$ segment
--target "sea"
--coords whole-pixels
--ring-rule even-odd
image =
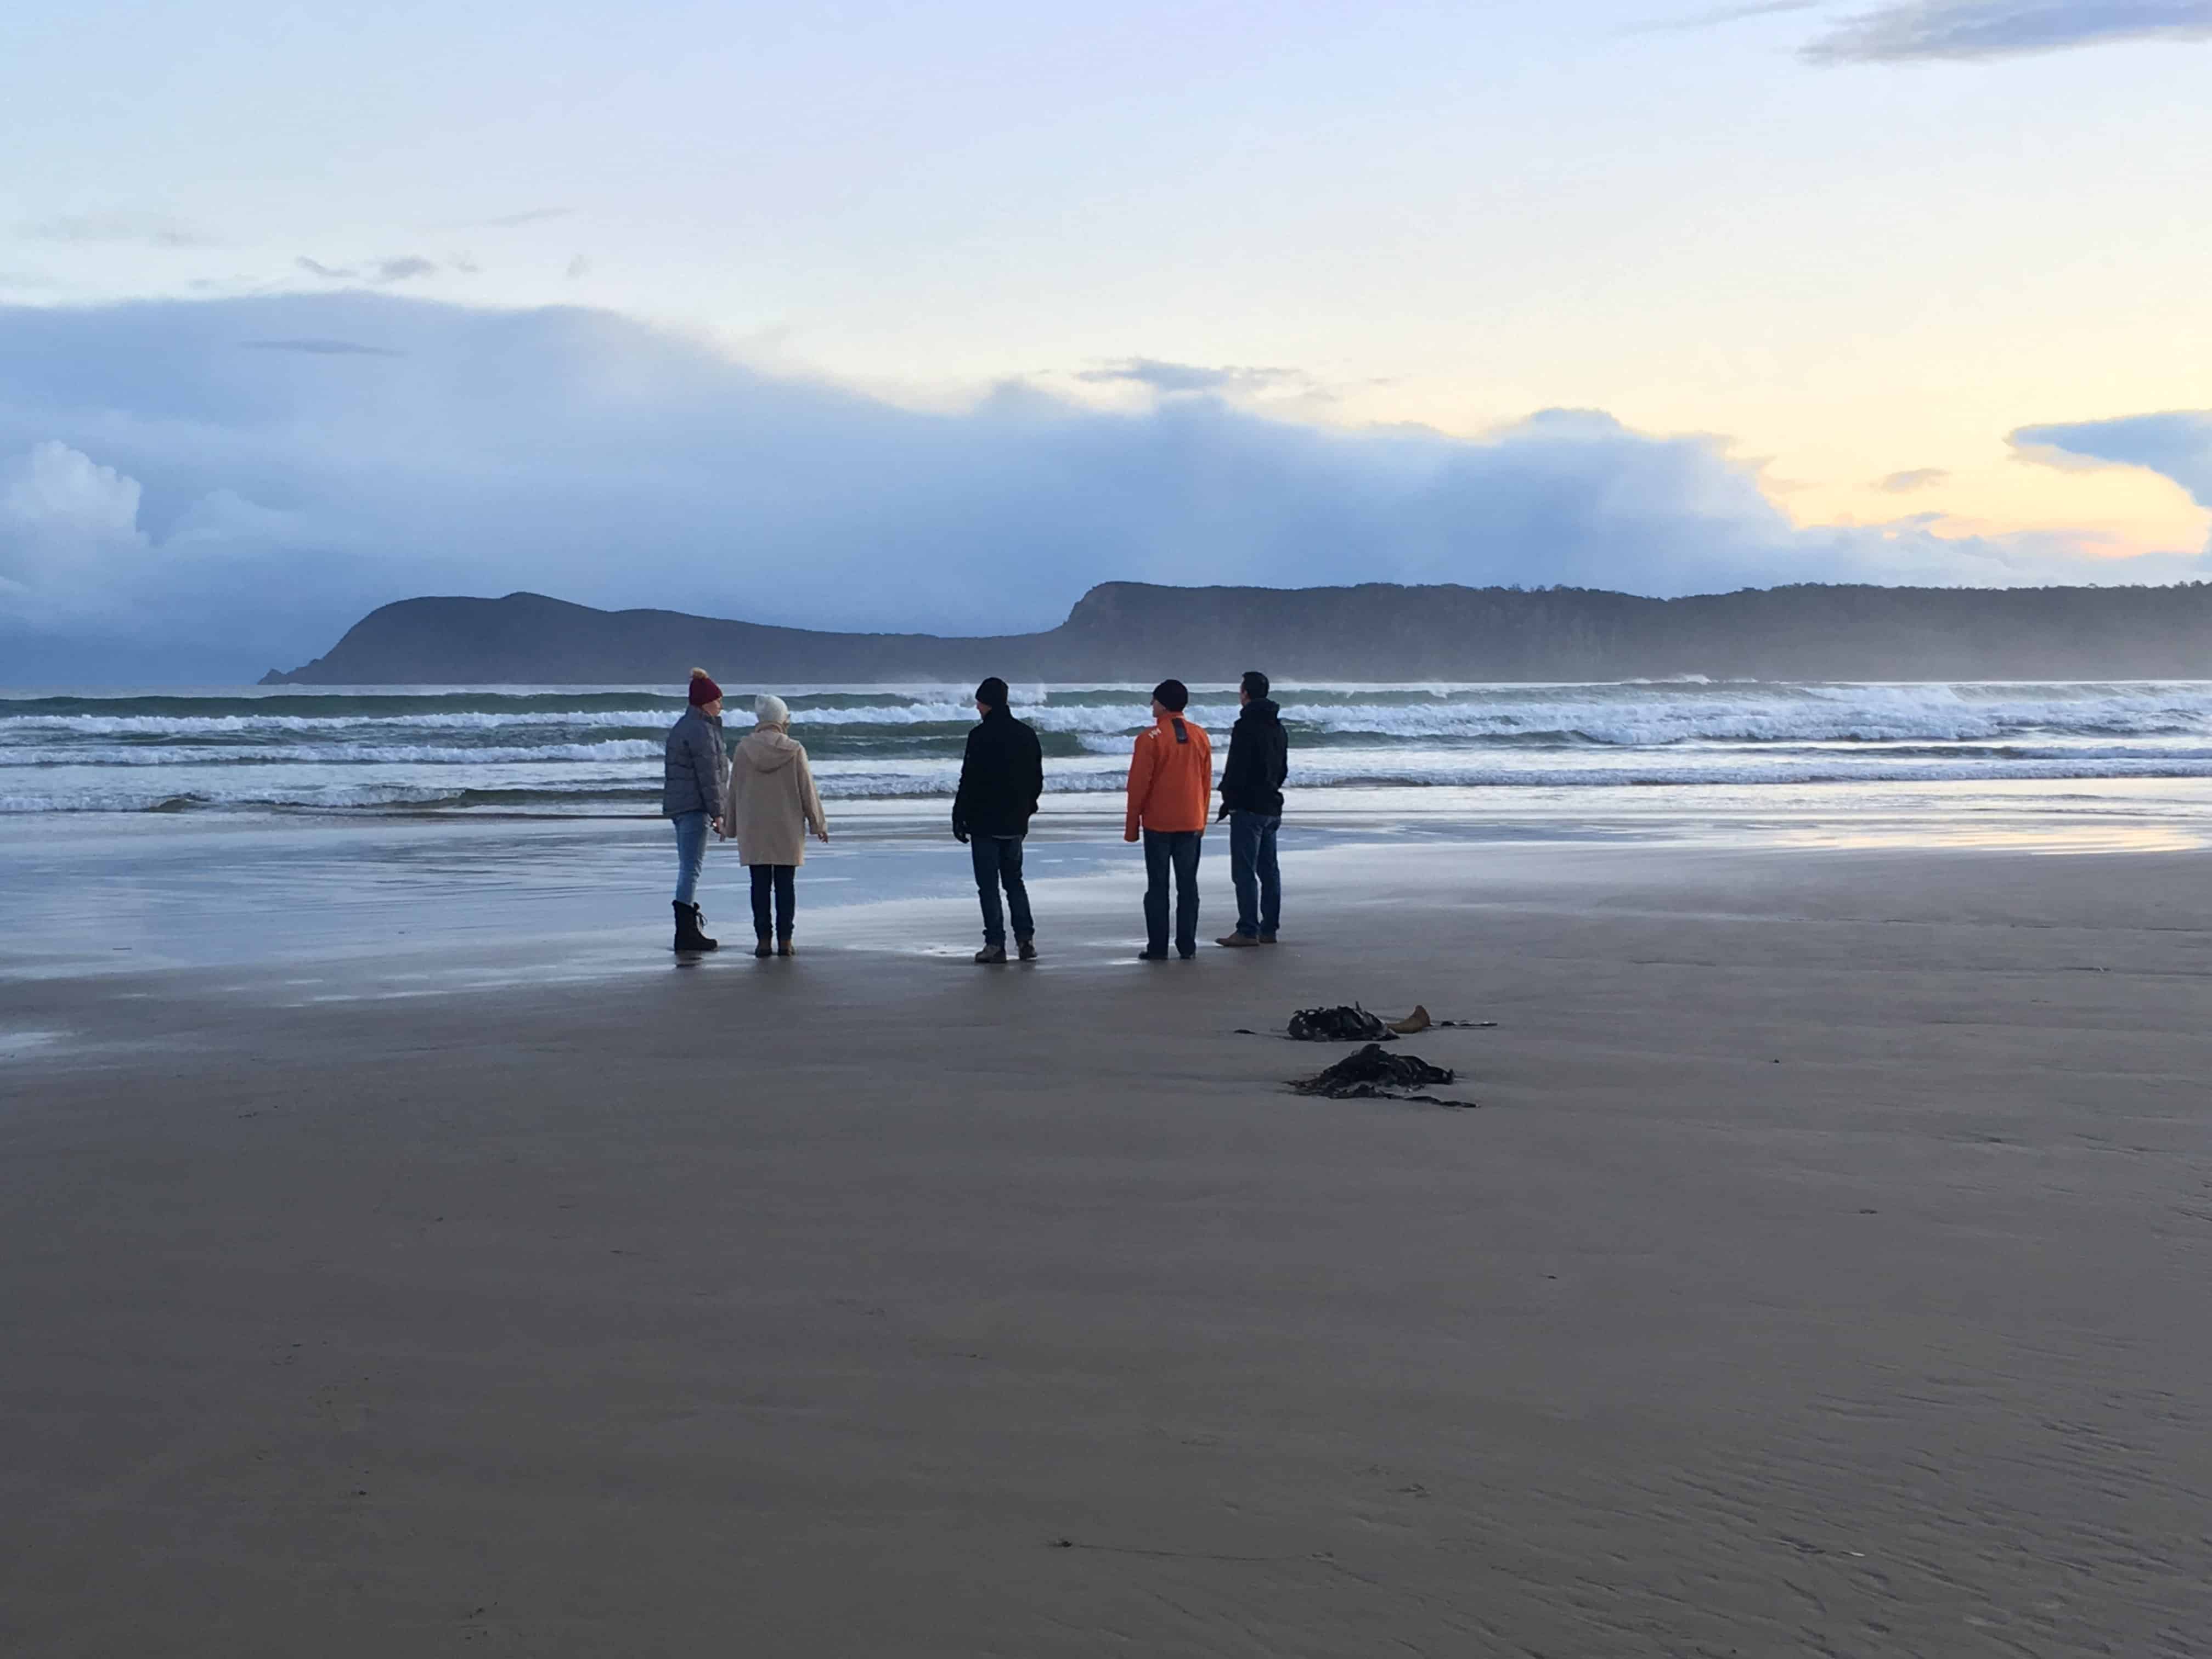
[[[2212,682],[1797,684],[1688,680],[1578,684],[1285,684],[1276,691],[1292,742],[1294,785],[1357,804],[1350,792],[1414,789],[1499,792],[1598,788],[2092,781],[2212,777]],[[115,693],[0,694],[0,814],[228,813],[653,815],[657,810],[664,732],[684,706],[665,687],[278,688]],[[965,687],[811,686],[786,694],[826,799],[920,802],[951,793],[973,713]],[[1099,795],[1121,788],[1131,739],[1148,721],[1146,686],[1093,684],[1017,687],[1015,710],[1042,734],[1049,794]],[[1194,687],[1192,716],[1223,738],[1237,712],[1231,687]],[[732,697],[731,740],[750,725]]]
[[[376,958],[388,994],[418,994],[505,950],[502,983],[651,968],[666,915],[673,853],[659,808],[664,734],[683,705],[671,687],[410,687],[0,692],[0,979],[280,964],[292,994],[357,994],[361,959]],[[1574,684],[1283,684],[1276,689],[1292,743],[1284,852],[1296,883],[1417,844],[1496,880],[1507,860],[1634,859],[1638,848],[2001,850],[2029,854],[2199,852],[2212,848],[2212,682],[1883,684],[1672,681]],[[973,709],[964,685],[782,687],[829,807],[834,841],[810,855],[800,892],[812,939],[836,927],[881,950],[972,950],[972,881],[945,817]],[[1147,685],[1054,684],[1016,687],[1015,708],[1043,738],[1048,794],[1030,841],[1032,881],[1097,879],[1119,895],[1132,878],[1119,802],[1131,739],[1149,721]],[[1237,703],[1231,686],[1197,685],[1191,712],[1224,750]],[[726,924],[740,872],[726,848],[711,858],[703,894]],[[912,920],[905,900],[951,901],[934,922]],[[731,740],[746,727],[748,692],[732,696]],[[1225,903],[1226,859],[1212,859],[1206,878]]]

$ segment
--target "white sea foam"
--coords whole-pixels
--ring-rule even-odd
[[[1856,685],[1682,682],[1656,684],[1285,687],[1279,695],[1293,736],[1293,785],[1308,789],[1370,785],[1511,788],[2212,776],[2212,683]],[[491,693],[0,701],[0,812],[293,806],[310,810],[529,805],[650,811],[657,803],[662,741],[674,708],[632,696],[582,690],[503,698]],[[825,793],[836,799],[948,793],[957,776],[958,740],[975,718],[965,688],[909,687],[794,692],[794,728],[812,749]],[[1017,710],[1048,736],[1048,787],[1058,793],[1109,793],[1121,787],[1130,736],[1150,720],[1143,687],[1025,688]],[[1189,711],[1224,752],[1236,709],[1221,691],[1204,691]]]

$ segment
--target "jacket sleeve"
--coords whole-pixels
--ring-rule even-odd
[[[802,807],[808,823],[817,835],[826,838],[828,832],[826,816],[813,779],[806,754],[802,747],[796,762]]]
[[[1273,726],[1271,743],[1272,757],[1273,763],[1270,788],[1279,793],[1288,779],[1288,737],[1285,728],[1278,721]]]
[[[1245,771],[1249,769],[1251,745],[1243,739],[1241,722],[1231,728],[1228,755],[1220,777],[1219,788],[1222,811],[1224,815],[1242,807],[1247,798]]]
[[[1041,741],[1033,730],[1028,733],[1024,749],[1022,780],[1023,798],[1026,803],[1028,815],[1033,816],[1040,804],[1044,783]]]
[[[977,730],[972,728],[966,738],[958,783],[951,808],[951,827],[956,836],[964,836],[968,821],[968,810],[975,768]]]
[[[1148,800],[1157,765],[1158,745],[1153,741],[1151,729],[1136,738],[1128,779],[1124,838],[1135,839],[1139,830],[1142,815]]]
[[[696,729],[690,735],[686,747],[703,808],[710,819],[723,816],[724,808],[720,746],[712,729],[703,721],[695,722]]]

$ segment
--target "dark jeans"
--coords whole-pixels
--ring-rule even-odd
[[[1202,844],[1201,831],[1158,831],[1146,829],[1141,833],[1148,876],[1145,905],[1148,951],[1164,956],[1168,941],[1170,870],[1173,872],[1176,892],[1175,934],[1177,951],[1185,957],[1195,954],[1199,908],[1198,871]]]
[[[750,866],[751,908],[757,939],[767,939],[770,933],[770,896],[773,890],[775,915],[775,936],[786,941],[792,937],[795,904],[795,866]]]
[[[1014,937],[1018,943],[1027,942],[1034,936],[1034,923],[1023,873],[1024,837],[975,834],[970,842],[973,866],[982,914],[983,933],[987,948],[1003,948],[1006,941],[1006,921],[999,890],[1003,884],[1007,908],[1011,908]]]
[[[1237,933],[1247,938],[1274,937],[1279,928],[1281,894],[1276,844],[1281,816],[1238,810],[1232,812],[1230,818],[1231,872],[1237,907]]]

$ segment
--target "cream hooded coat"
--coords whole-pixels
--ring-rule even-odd
[[[803,865],[805,837],[810,825],[817,835],[827,836],[826,818],[810,769],[805,748],[776,726],[758,726],[737,745],[732,758],[726,838],[736,839],[743,865]]]

